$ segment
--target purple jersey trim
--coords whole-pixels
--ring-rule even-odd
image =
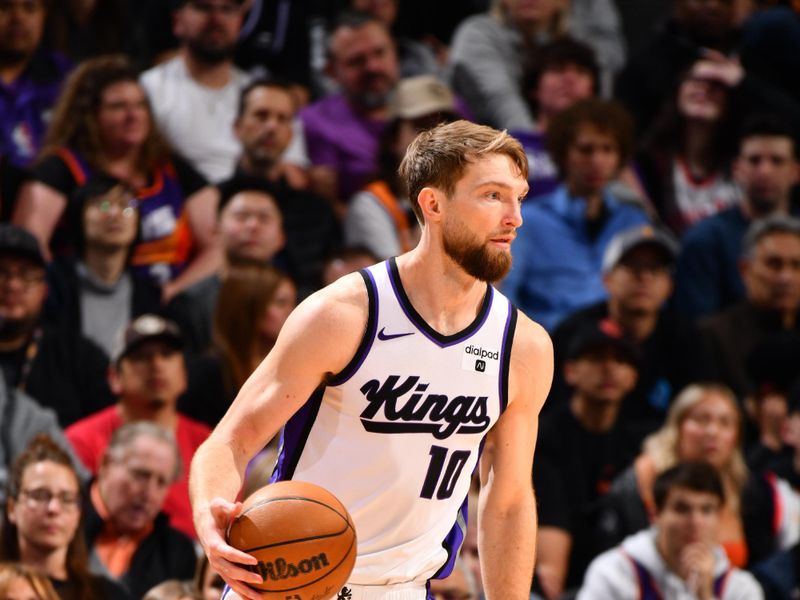
[[[341,385],[350,379],[359,369],[368,355],[371,348],[374,342],[378,321],[379,311],[379,300],[376,283],[372,274],[369,270],[365,269],[359,272],[364,280],[368,295],[368,320],[364,335],[358,348],[354,356],[345,368],[339,373],[332,376],[329,380],[329,386],[335,386]]]
[[[275,468],[268,483],[292,479],[295,470],[321,405],[325,389],[324,385],[319,387],[309,399],[289,420],[284,427],[281,435],[280,450]]]
[[[465,498],[457,513],[461,515],[461,519],[457,517],[451,529],[441,544],[447,552],[447,559],[440,569],[430,579],[444,579],[452,573],[459,552],[465,538],[468,515],[468,497]],[[460,527],[463,521],[464,528]]]
[[[412,324],[426,337],[434,343],[443,348],[449,347],[462,342],[466,340],[479,330],[485,322],[490,312],[494,296],[494,291],[491,285],[487,285],[487,291],[475,320],[461,331],[454,334],[445,336],[433,329],[421,316],[412,305],[403,288],[400,278],[395,258],[391,258],[385,263],[393,291],[403,312]]]
[[[508,404],[509,376],[511,351],[516,328],[517,318],[517,309],[509,300],[508,305],[508,315],[504,331],[500,357],[501,371],[498,382],[499,388],[500,414],[504,412]]]

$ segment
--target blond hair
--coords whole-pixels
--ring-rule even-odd
[[[450,123],[442,124],[420,133],[409,146],[399,168],[399,174],[406,186],[413,209],[421,224],[424,220],[418,201],[418,196],[422,189],[429,186],[439,188],[449,197],[453,194],[456,184],[461,178],[468,164],[489,155],[496,154],[508,156],[517,168],[521,177],[528,178],[528,166],[527,157],[521,143],[505,131],[500,131],[484,125],[479,125],[463,120]]]
[[[727,386],[715,383],[695,383],[684,388],[672,403],[663,427],[646,438],[643,444],[643,452],[652,460],[657,472],[660,473],[677,464],[682,459],[678,455],[681,427],[691,411],[711,394],[716,394],[725,399],[735,413],[737,421],[737,434],[736,447],[728,464],[720,473],[723,480],[732,483],[736,490],[741,490],[749,474],[741,449],[742,439],[742,416],[735,395]]]
[[[551,18],[547,28],[547,33],[554,37],[558,37],[566,34],[568,30],[569,10],[569,3],[565,0],[560,0],[561,5],[554,13]],[[513,23],[504,4],[505,0],[492,0],[489,12],[490,15],[500,22],[513,26]]]

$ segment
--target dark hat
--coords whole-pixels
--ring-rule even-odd
[[[143,343],[153,340],[163,341],[179,349],[183,348],[184,342],[181,332],[177,325],[173,322],[155,314],[145,314],[136,318],[120,333],[112,355],[113,362],[117,363]]]
[[[613,349],[628,363],[637,366],[640,358],[639,350],[633,341],[627,336],[619,325],[610,319],[606,318],[600,321],[584,325],[573,334],[568,340],[566,358],[570,360],[577,359],[593,351],[604,349]]]
[[[46,264],[37,239],[31,233],[26,230],[16,226],[8,224],[2,224],[0,227],[0,254],[14,255],[30,259],[38,265],[42,267]]]
[[[669,264],[673,263],[679,251],[679,245],[673,236],[666,231],[649,225],[641,225],[621,232],[614,236],[608,246],[603,257],[602,266],[603,273],[610,271],[617,266],[626,254],[635,248],[645,245],[652,245],[663,250]]]

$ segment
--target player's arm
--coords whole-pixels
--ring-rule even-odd
[[[550,388],[553,370],[553,353],[549,335],[538,325],[518,312],[518,323],[512,350],[509,380],[509,406],[488,435],[481,463],[481,488],[479,508],[478,539],[483,581],[487,600],[528,600],[535,561],[535,546],[537,526],[535,501],[531,479],[532,467],[538,429],[538,416]]]
[[[354,274],[311,296],[294,311],[286,322],[273,349],[245,383],[228,411],[206,441],[197,450],[190,469],[190,493],[198,538],[207,554],[211,565],[241,597],[257,600],[261,597],[241,582],[258,583],[261,578],[235,564],[255,564],[255,559],[225,544],[224,533],[230,519],[238,513],[242,505],[233,503],[242,485],[247,463],[279,430],[283,425],[307,400],[322,381],[329,375],[343,370],[356,352],[366,327],[368,312],[367,292],[360,275]]]

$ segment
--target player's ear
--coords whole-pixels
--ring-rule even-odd
[[[431,187],[425,187],[418,193],[418,202],[426,223],[439,221],[442,215],[441,210],[440,194]]]

